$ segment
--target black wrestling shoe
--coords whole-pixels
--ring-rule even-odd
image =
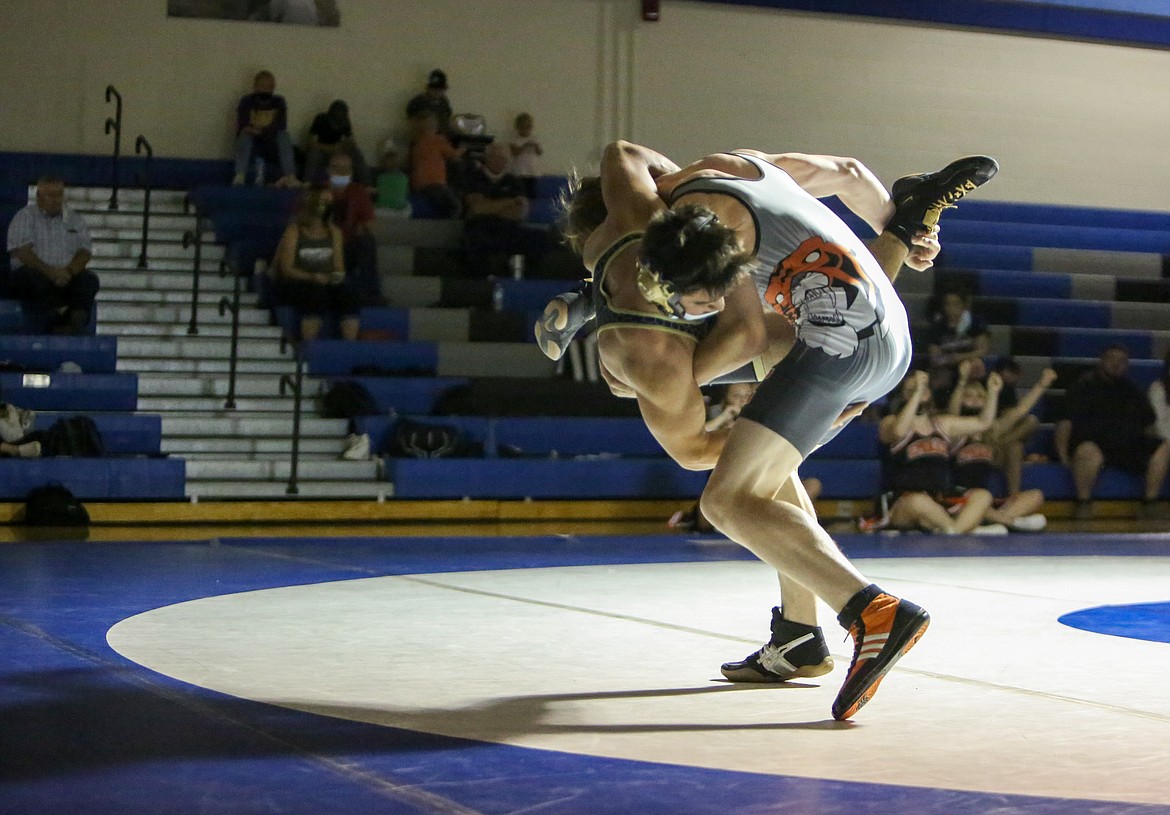
[[[856,605],[866,603],[847,628],[854,641],[854,653],[848,674],[831,709],[833,719],[840,720],[851,718],[872,698],[883,678],[896,662],[916,644],[928,627],[930,615],[919,606],[869,587],[854,598],[838,618],[843,624]]]
[[[722,675],[732,682],[777,683],[796,678],[820,676],[832,671],[834,664],[820,627],[802,624],[782,619],[781,607],[774,607],[771,626],[773,636],[762,648],[741,661],[725,663],[721,667]]]
[[[989,156],[970,156],[956,160],[937,172],[905,176],[894,182],[890,192],[896,211],[884,230],[892,233],[909,247],[913,238],[936,227],[942,210],[954,207],[957,201],[995,176],[999,168],[998,163]]]
[[[546,356],[555,361],[563,356],[576,333],[590,320],[594,318],[595,312],[590,283],[583,290],[564,293],[556,296],[546,306],[542,315],[535,325],[534,332],[539,347]]]

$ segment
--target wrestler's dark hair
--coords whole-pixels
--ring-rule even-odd
[[[711,210],[697,205],[685,205],[673,210],[662,211],[652,219],[645,231],[641,245],[640,262],[681,294],[704,290],[717,297],[725,293],[741,275],[746,273],[754,257],[742,249],[734,230],[720,223]]]
[[[573,251],[579,255],[588,236],[604,222],[608,214],[601,187],[600,176],[580,176],[575,169],[569,176],[568,183],[562,191],[558,202],[560,211],[559,225],[564,240]]]

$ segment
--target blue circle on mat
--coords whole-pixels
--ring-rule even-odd
[[[1060,617],[1058,621],[1068,626],[1091,632],[1157,642],[1170,643],[1170,602],[1095,607],[1072,612]]]

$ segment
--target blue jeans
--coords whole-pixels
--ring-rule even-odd
[[[244,131],[237,136],[235,155],[235,174],[246,176],[255,157],[261,157],[268,161],[272,159],[272,147],[276,148],[276,157],[280,166],[281,176],[295,175],[295,162],[291,140],[286,131],[281,130],[269,135],[262,135],[258,137]]]

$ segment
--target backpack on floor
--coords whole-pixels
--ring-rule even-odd
[[[83,458],[96,458],[104,455],[104,445],[99,431],[94,421],[86,416],[77,415],[60,419],[53,423],[44,433],[42,441],[42,456],[69,456]]]
[[[52,482],[43,486],[35,488],[26,495],[24,521],[27,525],[40,526],[84,526],[90,523],[89,515],[83,504],[68,489],[58,482]]]

